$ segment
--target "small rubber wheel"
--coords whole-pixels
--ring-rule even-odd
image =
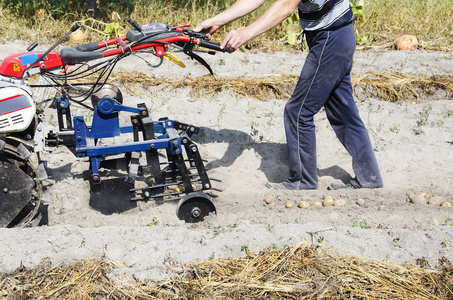
[[[187,195],[182,198],[179,203],[177,209],[177,215],[180,220],[183,220],[188,223],[194,223],[202,221],[209,213],[216,212],[213,202],[209,196],[201,192],[195,192]]]

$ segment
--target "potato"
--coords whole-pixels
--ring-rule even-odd
[[[267,195],[264,197],[264,202],[267,204],[271,204],[273,202],[273,198],[271,196]]]
[[[427,204],[427,200],[424,196],[420,195],[417,195],[412,198],[412,203],[420,205],[418,204]]]
[[[180,185],[172,185],[168,186],[168,189],[178,192],[182,192],[183,191],[183,187]]]
[[[430,205],[435,206],[439,206],[441,205],[443,201],[442,202],[442,198],[435,196],[436,197],[432,197],[428,202]]]
[[[447,202],[442,203],[441,207],[442,206],[444,208],[448,208],[448,209],[452,207],[452,204],[451,203],[447,201]]]
[[[84,32],[80,29],[76,30],[75,32],[71,33],[69,37],[72,42],[77,42],[83,39],[84,37]]]
[[[285,207],[289,209],[293,208],[294,204],[293,202],[289,201],[288,201],[285,203]]]
[[[328,207],[333,205],[334,204],[334,200],[331,196],[327,196],[324,198],[323,205],[324,207]]]
[[[399,50],[409,50],[416,49],[418,46],[418,41],[416,37],[412,35],[401,35],[403,36],[399,37],[396,43],[396,49]]]
[[[419,194],[422,196],[426,198],[427,199],[428,199],[430,198],[430,194],[428,193],[422,192],[424,193]]]
[[[335,200],[333,205],[337,207],[342,207],[346,206],[347,203],[346,200],[342,199],[338,199],[336,200]]]
[[[317,207],[321,207],[322,205],[323,204],[319,201],[315,201],[313,205]]]
[[[300,208],[308,209],[310,205],[309,202],[305,201],[300,201],[298,205],[299,209]]]

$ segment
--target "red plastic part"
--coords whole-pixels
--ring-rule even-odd
[[[0,67],[0,74],[6,76],[18,78],[23,78],[24,72],[36,59],[42,55],[42,52],[32,51],[12,55],[5,58]],[[55,51],[51,51],[44,59],[37,64],[34,68],[39,68],[42,70],[51,69],[62,66],[61,56]]]

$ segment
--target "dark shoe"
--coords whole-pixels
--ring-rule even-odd
[[[349,189],[355,189],[355,188],[351,183],[343,184],[339,184],[333,183],[326,189],[330,190],[334,190]]]
[[[283,182],[277,183],[267,182],[265,185],[266,187],[270,189],[283,190],[290,190]]]

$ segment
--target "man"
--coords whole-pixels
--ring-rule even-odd
[[[356,43],[352,11],[348,0],[277,0],[254,22],[243,29],[231,30],[220,46],[231,53],[248,41],[278,25],[298,8],[300,19],[300,24],[303,29],[308,46],[310,50],[308,54],[293,94],[285,106],[284,117],[289,160],[290,175],[284,182],[278,183],[267,182],[266,186],[270,188],[295,190],[314,189],[318,188],[315,127],[313,117],[324,105],[328,119],[340,141],[351,155],[355,178],[345,185],[332,184],[329,188],[333,189],[348,188],[378,188],[383,186],[378,166],[367,131],[360,117],[353,98],[350,75]],[[265,0],[238,0],[229,8],[215,16],[200,23],[194,30],[206,33],[209,38],[220,27],[253,11],[262,5]]]

